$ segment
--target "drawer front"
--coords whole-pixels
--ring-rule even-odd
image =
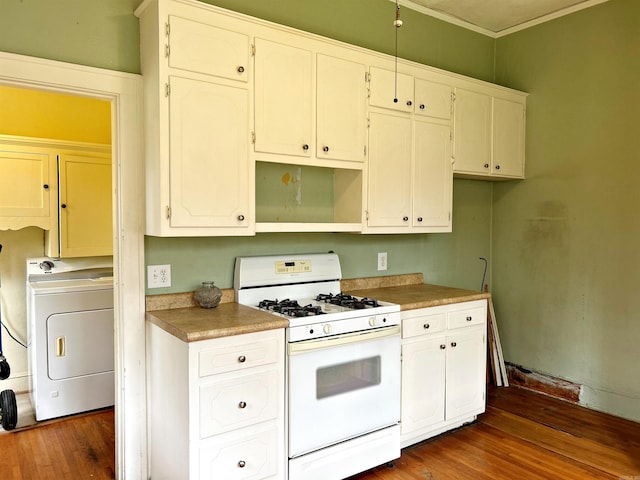
[[[199,418],[200,426],[200,438],[205,438],[229,431],[276,418],[278,405],[277,397],[278,387],[278,378],[276,370],[268,370],[263,372],[236,377],[232,379],[199,386],[199,392],[200,414]]]
[[[457,328],[474,325],[479,325],[485,323],[487,319],[487,312],[486,307],[481,307],[457,311],[448,313],[448,328]]]
[[[205,350],[199,352],[198,368],[199,376],[204,377],[234,370],[242,370],[253,367],[275,363],[278,359],[278,342],[272,339],[250,343],[244,343],[226,346]]]
[[[272,477],[277,474],[278,456],[283,453],[278,450],[278,436],[275,428],[251,435],[216,441],[200,447],[200,457],[199,461],[200,473],[199,478],[211,480],[236,480],[245,479],[258,480]]]
[[[446,313],[438,313],[440,314],[424,315],[411,318],[405,318],[402,322],[402,338],[409,338],[443,331],[446,329],[447,321],[447,317]]]

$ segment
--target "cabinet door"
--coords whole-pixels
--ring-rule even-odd
[[[452,112],[452,90],[451,86],[415,78],[415,113],[424,116],[449,120]]]
[[[413,112],[414,88],[414,80],[412,76],[392,71],[374,67],[370,67],[370,92],[369,105],[397,110],[405,112]]]
[[[50,193],[52,189],[50,185],[50,175],[55,176],[55,155],[45,152],[32,152],[27,149],[15,149],[11,147],[0,147],[0,216],[0,229],[9,228],[17,229],[27,226],[36,226],[46,229],[50,228]]]
[[[112,232],[112,159],[82,155],[61,154],[59,159],[59,252],[61,257],[75,257],[109,255],[113,255]]]
[[[469,327],[450,334],[447,338],[446,349],[447,353],[446,366],[446,416],[448,420],[464,415],[472,415],[484,411],[485,400],[486,354],[485,327]]]
[[[408,116],[389,114],[383,114],[372,112],[370,116],[370,139],[367,220],[367,225],[372,227],[389,226],[409,227],[411,212],[411,177],[410,173],[412,141],[411,120]]]
[[[310,157],[313,150],[312,119],[313,80],[312,75],[312,52],[294,47],[256,38],[255,77],[255,150],[261,152]]]
[[[448,125],[430,123],[415,119],[414,124],[414,140],[413,213],[412,222],[414,227],[440,227],[437,231],[451,231],[452,188],[453,184],[451,149],[451,131]]]
[[[463,89],[457,88],[455,94],[454,117],[454,172],[464,172],[486,174],[490,174],[491,154],[491,96]]]
[[[248,136],[248,94],[246,89],[225,86],[171,76],[170,113],[170,227],[235,227],[242,229],[248,226],[249,185]]]
[[[319,54],[317,55],[317,158],[323,158],[361,162],[364,161],[366,140],[365,125],[366,90],[365,79],[366,70],[364,65],[341,59]]]
[[[524,155],[525,121],[524,104],[499,98],[493,98],[493,175],[519,178],[524,178]]]
[[[404,435],[443,421],[445,417],[445,364],[446,340],[444,336],[434,338],[428,337],[424,340],[402,345],[402,376],[401,399],[401,434]]]
[[[244,82],[248,82],[249,77],[249,37],[245,35],[195,21],[189,20],[177,16],[169,15],[169,42],[166,52],[168,59],[169,66],[187,71],[207,74]]]

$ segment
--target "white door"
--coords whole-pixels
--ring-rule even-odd
[[[114,371],[114,316],[113,309],[94,310],[53,314],[47,318],[47,355],[48,377],[53,380],[60,380]]]
[[[318,54],[317,59],[317,134],[316,157],[321,158],[362,162],[365,158],[366,132],[366,116],[365,112],[366,102],[366,88],[365,79],[366,69],[364,65],[338,58]]]
[[[230,227],[247,228],[249,199],[248,122],[248,93],[246,89],[227,86],[177,77],[171,77],[170,112],[170,194],[171,210],[170,215],[171,227]]]
[[[451,219],[453,180],[451,150],[451,131],[449,125],[436,124],[414,119],[414,138],[413,213],[412,222],[415,227],[439,227],[437,231],[451,231]]]
[[[455,93],[454,116],[454,156],[455,160],[454,167],[454,172],[464,172],[489,174],[491,162],[491,96],[463,89],[457,88]]]
[[[415,113],[424,116],[448,120],[451,118],[452,108],[452,91],[451,86],[416,78],[415,81]]]
[[[410,172],[411,168],[412,140],[411,117],[399,114],[384,114],[372,112],[370,116],[370,135],[367,219],[367,225],[371,227],[410,227],[412,201],[412,184]]]
[[[311,51],[256,38],[255,73],[255,151],[309,157],[314,149],[312,131],[313,65],[313,57]]]

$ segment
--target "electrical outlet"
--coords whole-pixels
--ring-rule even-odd
[[[378,255],[378,263],[377,268],[378,266],[378,271],[382,271],[387,270],[387,252],[379,252]]]
[[[147,280],[148,288],[156,288],[171,287],[171,265],[148,265],[147,268]]]

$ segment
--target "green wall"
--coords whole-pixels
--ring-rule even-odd
[[[640,205],[640,142],[638,114],[640,110],[640,3],[636,0],[613,0],[497,40],[496,81],[530,92],[527,105],[526,181],[495,184],[493,202],[493,290],[506,360],[584,385],[582,400],[593,407],[640,420],[640,318],[635,300],[640,284],[640,222],[637,209]]]

